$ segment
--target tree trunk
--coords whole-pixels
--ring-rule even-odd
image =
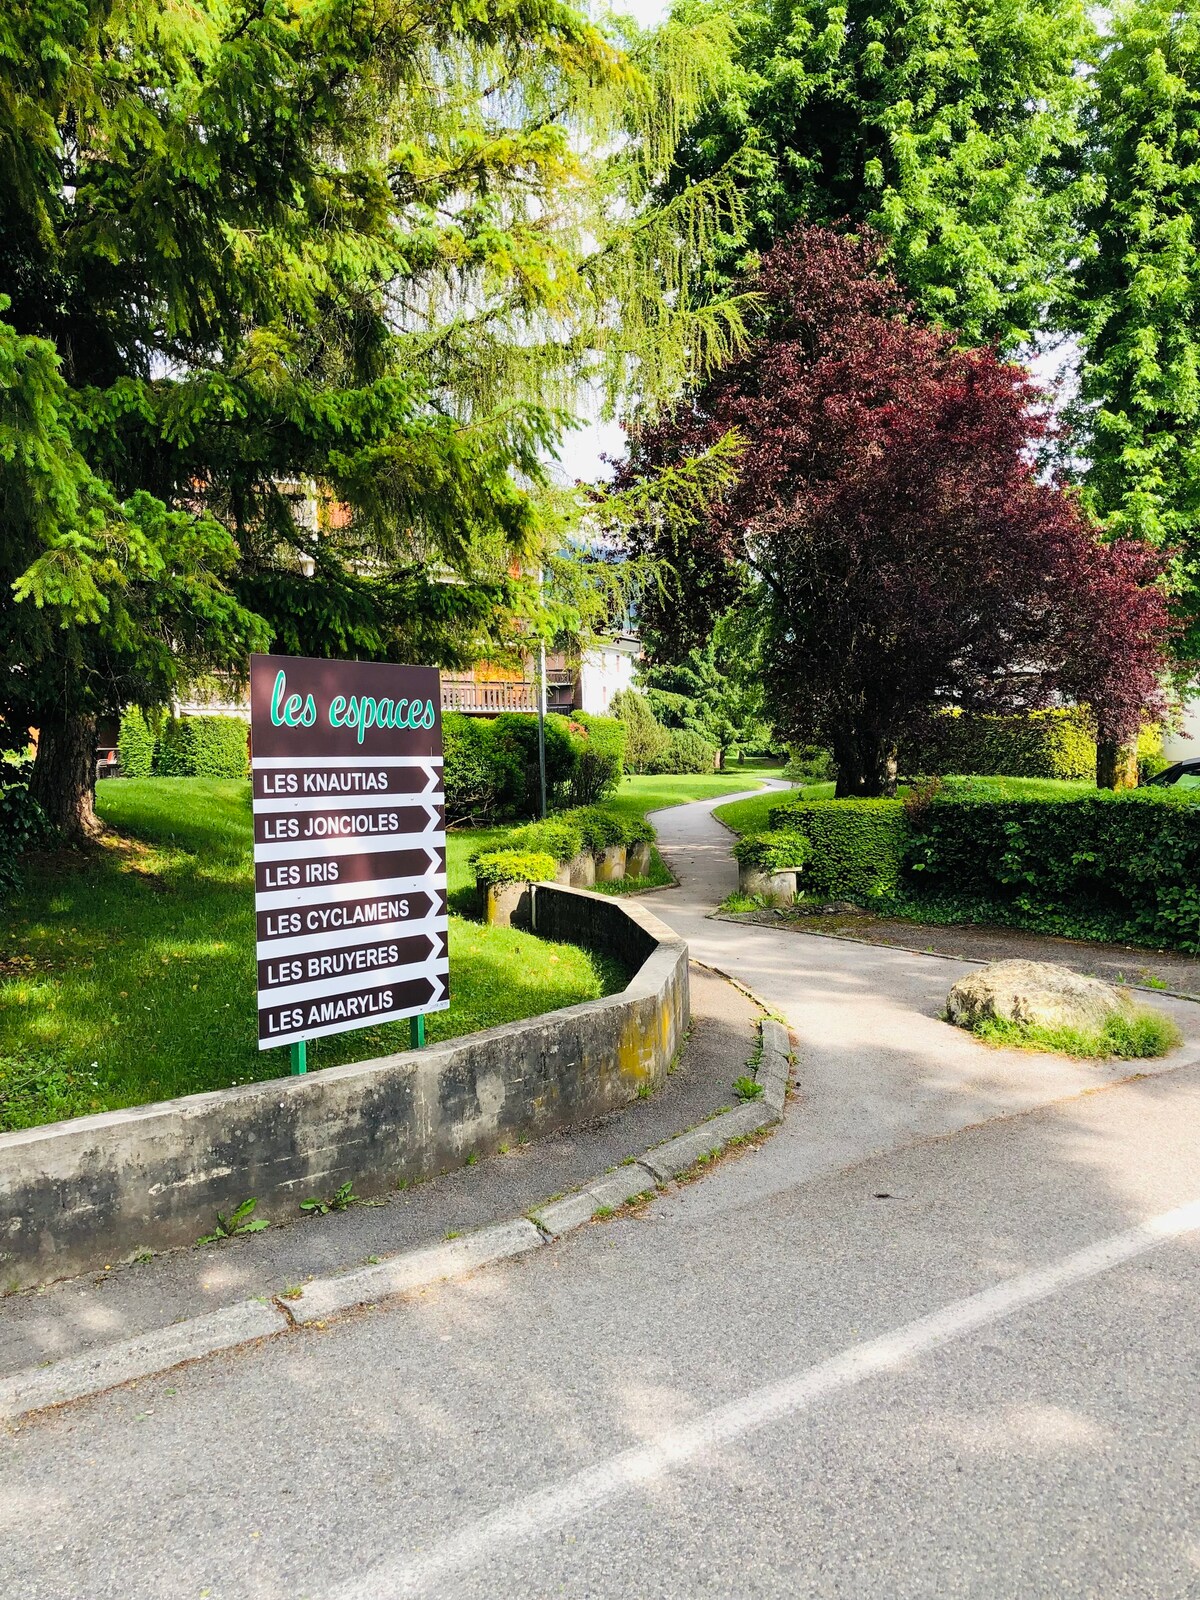
[[[49,820],[69,844],[78,845],[95,838],[103,829],[94,809],[96,763],[96,719],[92,717],[68,717],[44,719],[39,727],[37,751],[30,783],[30,794],[39,804]]]
[[[1100,740],[1097,746],[1097,788],[1119,790],[1134,788],[1138,783],[1138,769],[1136,745],[1121,745],[1115,742]]]
[[[898,767],[895,743],[886,738],[854,731],[843,740],[835,740],[833,753],[837,769],[836,798],[860,798],[891,797],[895,795]]]

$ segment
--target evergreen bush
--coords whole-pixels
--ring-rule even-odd
[[[626,731],[625,770],[636,775],[658,772],[663,770],[657,763],[664,757],[670,744],[670,734],[657,721],[646,697],[633,689],[625,689],[614,695],[610,704],[610,714],[622,723]]]
[[[661,754],[655,758],[648,770],[654,774],[673,775],[693,774],[697,775],[713,773],[716,765],[717,751],[716,747],[697,733],[682,729],[672,729],[667,731],[667,743]]]

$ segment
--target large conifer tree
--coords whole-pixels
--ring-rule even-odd
[[[535,490],[581,377],[590,371],[615,405],[631,385],[651,399],[738,342],[737,306],[691,306],[690,268],[730,209],[729,187],[720,176],[665,205],[648,204],[684,126],[709,94],[726,35],[720,21],[621,50],[561,0],[484,0],[467,8],[420,0],[15,0],[0,13],[0,565],[6,600],[0,655],[0,710],[16,741],[31,724],[40,730],[33,789],[56,823],[76,837],[93,829],[91,764],[95,717],[131,702],[160,703],[197,671],[240,669],[251,646],[454,662],[492,638],[516,601],[512,571],[544,538]],[[339,509],[313,523],[312,501]]]

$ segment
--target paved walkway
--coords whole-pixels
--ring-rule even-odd
[[[1110,1070],[988,1051],[935,1019],[955,965],[913,953],[709,921],[704,914],[732,883],[728,838],[700,806],[660,816],[660,839],[683,885],[651,903],[694,942],[694,955],[737,972],[786,1014],[800,1039],[800,1095],[779,1133],[649,1204],[459,1282],[113,1392],[0,1435],[0,1594],[7,1600],[392,1600],[416,1594],[435,1600],[744,1600],[1028,1600],[1196,1600],[1198,1585],[1195,1329],[1200,1303],[1200,1066],[1161,1071],[1092,1094]],[[1172,1006],[1190,1030],[1180,1063],[1196,1050],[1191,1007]]]
[[[1075,1096],[1103,1084],[1200,1061],[1200,1005],[1164,997],[1145,997],[1177,1019],[1185,1037],[1184,1047],[1159,1061],[1078,1063],[1060,1057],[994,1049],[940,1020],[948,990],[973,964],[918,952],[711,919],[710,913],[738,885],[730,832],[711,815],[716,807],[747,796],[735,795],[664,810],[653,815],[660,849],[681,885],[654,897],[654,911],[688,940],[693,958],[719,968],[750,986],[787,1020],[798,1038],[801,1105],[755,1163],[751,1181],[760,1197],[884,1151]],[[706,1183],[699,1205],[744,1205],[746,1174],[738,1172]],[[1054,959],[1053,941],[1046,941],[1045,959]]]

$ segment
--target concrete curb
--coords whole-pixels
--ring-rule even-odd
[[[250,1300],[34,1369],[25,1370],[0,1381],[0,1418],[13,1420],[27,1414],[96,1394],[138,1378],[150,1376],[190,1361],[285,1332],[289,1325],[285,1314],[269,1301]]]
[[[762,1055],[756,1072],[764,1094],[644,1152],[639,1158],[601,1176],[578,1191],[536,1207],[525,1216],[495,1223],[457,1239],[407,1252],[360,1269],[308,1281],[296,1300],[250,1300],[0,1380],[0,1420],[11,1424],[36,1413],[163,1373],[202,1357],[227,1352],[262,1339],[319,1327],[360,1307],[462,1277],[485,1266],[518,1257],[632,1201],[647,1197],[734,1145],[779,1123],[785,1107],[791,1059],[787,1030],[769,1017],[762,1021]]]
[[[544,1241],[534,1225],[523,1218],[484,1227],[459,1239],[405,1253],[364,1268],[306,1283],[301,1297],[287,1303],[287,1313],[298,1326],[312,1325],[356,1308],[462,1276],[482,1266],[512,1258],[540,1245]]]

